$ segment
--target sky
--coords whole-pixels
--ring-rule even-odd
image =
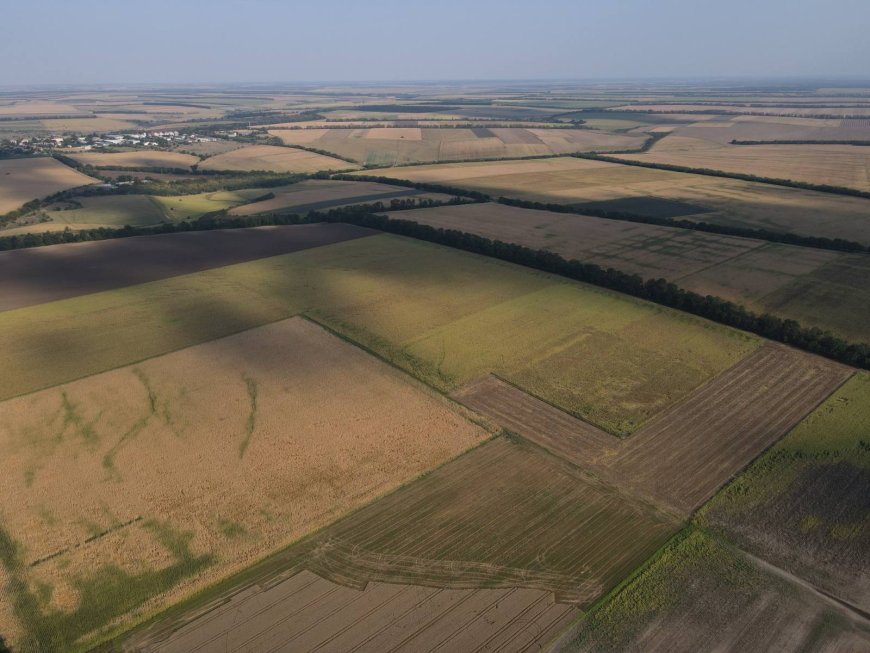
[[[1,0],[3,23],[0,33],[0,85],[127,83],[218,83],[251,82],[697,78],[870,77],[870,0],[855,0],[429,0],[171,0]]]

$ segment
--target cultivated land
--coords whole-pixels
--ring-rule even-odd
[[[381,235],[288,255],[0,314],[0,333],[11,348],[0,369],[0,396],[12,396],[304,312],[441,390],[451,390],[493,371],[531,392],[616,433],[628,433],[755,349],[760,342],[754,337],[662,307],[495,260],[398,237]],[[32,364],[53,359],[52,366]]]
[[[220,230],[149,236],[25,249],[0,253],[0,274],[5,280],[0,289],[0,312],[18,308],[147,282],[319,246],[376,233],[356,226],[315,224],[311,225],[267,227],[230,231]]]
[[[792,246],[676,228],[661,227],[623,221],[519,208],[498,204],[484,203],[403,211],[398,217],[441,228],[459,230],[493,239],[556,252],[564,257],[614,268],[649,279],[661,277],[703,295],[710,294],[743,305],[752,310],[794,319],[806,326],[816,326],[853,341],[870,343],[870,256]]]
[[[192,220],[211,212],[229,209],[249,203],[265,196],[270,193],[272,189],[260,189],[255,188],[230,191],[218,191],[179,196],[152,196],[153,201],[164,211],[167,219],[173,221]]]
[[[828,396],[852,373],[848,368],[777,345],[766,345],[636,431],[628,440],[622,442],[580,420],[576,420],[490,376],[454,393],[454,397],[501,425],[512,430],[626,490],[686,517],[765,449],[778,440]]]
[[[323,640],[326,650],[378,650],[376,642],[399,641],[404,650],[432,650],[439,644],[454,650],[472,650],[485,645],[494,650],[524,650],[543,645],[580,612],[574,606],[588,604],[659,546],[675,528],[671,519],[582,474],[578,469],[525,442],[497,438],[355,513],[258,568],[231,591],[211,596],[208,608],[199,600],[173,618],[160,621],[128,641],[128,646],[172,650],[216,641],[239,618],[239,613],[221,606],[227,596],[247,616],[237,634],[244,651],[280,642],[306,649]],[[433,625],[411,630],[420,618],[416,595],[428,603]],[[307,620],[338,626],[307,633]],[[339,591],[330,602],[316,599],[326,588]],[[253,609],[266,603],[271,613],[261,616]],[[300,583],[315,592],[298,597]],[[274,623],[279,614],[299,623]],[[515,615],[510,626],[501,619],[504,612]],[[452,618],[444,620],[440,613],[450,605]],[[323,578],[356,590],[339,590]],[[277,569],[289,580],[276,584]],[[406,597],[397,606],[396,594]],[[327,638],[339,632],[336,642]]]
[[[108,153],[94,153],[70,154],[69,157],[82,164],[96,167],[119,168],[129,167],[134,168],[165,168],[188,169],[192,166],[199,163],[199,159],[192,155],[175,152],[153,151],[129,151],[131,152]]]
[[[440,183],[485,192],[495,197],[503,196],[533,201],[592,207],[606,210],[658,217],[686,219],[695,221],[857,241],[870,246],[870,222],[866,218],[870,204],[868,200],[757,183],[572,158],[557,158],[544,160],[466,163],[431,166],[416,166],[392,170],[377,171],[379,175],[414,181]]]
[[[7,551],[2,560],[7,578],[16,581],[4,593],[17,620],[0,623],[12,646],[25,650],[60,650],[78,648],[243,567],[480,442],[488,434],[457,413],[440,396],[423,390],[391,367],[298,317],[0,404],[0,445],[4,450],[0,536]],[[286,415],[293,415],[293,429],[287,429]]]
[[[102,227],[143,226],[158,224],[167,220],[166,214],[152,197],[144,195],[119,195],[103,197],[83,197],[50,205],[39,211],[33,216],[29,216],[12,224],[25,221],[38,220],[33,226],[48,230],[77,229]],[[7,235],[5,228],[0,235]],[[28,231],[26,227],[21,227],[24,231]]]
[[[640,135],[618,135],[588,130],[483,127],[475,128],[399,128],[388,127],[367,129],[327,129],[270,130],[269,134],[279,137],[287,145],[297,144],[324,150],[368,165],[392,165],[483,158],[504,158],[595,151],[613,151],[633,149],[642,145],[645,139]]]
[[[346,170],[358,167],[348,162],[299,149],[266,145],[253,145],[216,155],[201,162],[197,167],[202,170],[233,171],[312,172],[327,170]]]
[[[870,148],[850,145],[723,145],[702,139],[673,135],[660,140],[649,152],[642,154],[616,155],[622,159],[709,169],[817,184],[829,184],[870,192]]]
[[[98,183],[95,179],[87,176],[49,157],[33,157],[35,158],[0,159],[0,215],[17,209],[29,201],[47,196],[68,189]]]
[[[691,531],[688,535],[671,544],[633,581],[575,627],[573,636],[565,637],[557,650],[590,652],[621,651],[641,652],[660,650],[690,653],[713,650],[730,650],[763,653],[773,650],[795,653],[808,650],[829,653],[861,651],[870,647],[868,623],[825,597],[767,568],[762,562],[748,559],[743,553],[706,536],[701,531]]]
[[[451,196],[439,193],[430,193],[413,189],[369,182],[353,182],[333,180],[306,180],[289,186],[269,189],[276,197],[233,208],[229,211],[229,215],[252,215],[264,213],[306,214],[311,211],[323,211],[353,204],[368,204],[379,202],[389,205],[391,199],[430,199],[440,201],[448,201]]]
[[[812,582],[827,592],[870,612],[870,564],[866,555],[870,542],[870,523],[867,518],[870,505],[870,452],[867,439],[867,425],[870,421],[870,375],[862,372],[854,376],[787,436],[747,470],[705,507],[698,519],[701,524],[727,536],[744,548]]]

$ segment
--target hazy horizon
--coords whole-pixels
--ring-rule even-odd
[[[348,83],[456,82],[673,80],[763,80],[860,79],[868,77],[870,4],[853,0],[833,0],[823,6],[813,0],[750,2],[742,0],[726,5],[667,0],[653,4],[639,0],[626,0],[605,5],[584,1],[544,0],[531,7],[517,0],[466,2],[446,0],[434,7],[413,5],[395,0],[315,6],[271,0],[194,0],[184,3],[157,0],[142,7],[99,0],[13,2],[4,9],[10,29],[0,44],[0,86],[133,84]]]

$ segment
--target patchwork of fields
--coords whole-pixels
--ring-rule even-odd
[[[287,145],[302,145],[328,151],[364,164],[379,166],[482,158],[503,158],[571,153],[575,152],[628,150],[640,147],[646,138],[639,135],[619,135],[589,130],[487,127],[473,128],[419,128],[385,127],[387,128],[270,130],[270,134],[279,138]]]
[[[702,295],[710,294],[745,306],[760,313],[767,312],[824,329],[850,340],[870,343],[870,258],[865,254],[854,254],[778,244],[757,240],[578,215],[532,210],[490,203],[428,208],[403,212],[400,217],[436,227],[463,231],[498,240],[556,252],[564,257],[614,268],[650,279],[661,277]]]
[[[294,148],[265,145],[253,145],[215,155],[199,163],[198,168],[207,171],[258,171],[310,173],[327,170],[337,171],[354,169],[358,167],[351,163],[330,157]]]
[[[857,241],[870,246],[870,222],[866,219],[870,200],[734,180],[573,158],[557,158],[544,160],[464,163],[430,166],[417,166],[379,171],[379,175],[418,182],[442,183],[488,193],[494,197],[503,196],[541,202],[594,207],[599,209],[660,217],[671,217],[718,224]]]

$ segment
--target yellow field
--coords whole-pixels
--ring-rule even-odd
[[[351,163],[314,153],[292,148],[264,145],[253,145],[214,156],[203,161],[198,167],[203,170],[260,171],[287,172],[315,172],[323,170],[346,170],[358,167]]]
[[[94,118],[70,118],[48,119],[41,120],[41,124],[44,129],[51,132],[75,132],[79,133],[110,132],[132,130],[138,130],[138,125],[122,118],[113,118],[101,115]]]
[[[375,165],[385,165],[483,158],[502,158],[559,154],[597,150],[602,151],[624,150],[641,146],[645,136],[610,134],[591,130],[518,128],[435,128],[381,127],[353,129],[315,129],[269,130],[271,135],[279,137],[286,145],[301,144],[331,152],[364,163]]]
[[[711,169],[819,184],[828,184],[870,191],[870,148],[846,145],[734,145],[718,143],[713,141],[674,134],[659,141],[648,153],[616,156],[623,159]]]
[[[18,546],[18,560],[3,559],[6,575],[23,582],[3,598],[16,604],[28,595],[36,601],[14,619],[0,611],[0,630],[13,646],[40,643],[43,650],[66,650],[130,623],[244,567],[482,441],[488,434],[462,417],[452,403],[428,391],[384,363],[302,319],[294,318],[19,398],[0,404],[0,445],[4,452],[0,482],[0,537]]]
[[[535,201],[568,204],[612,201],[611,210],[645,214],[648,209],[644,204],[650,199],[652,208],[663,199],[690,205],[676,217],[727,225],[761,228],[806,235],[848,239],[870,244],[870,223],[867,219],[867,200],[756,183],[572,158],[557,158],[540,160],[450,164],[434,166],[417,166],[378,171],[378,175],[421,182],[442,183],[486,192],[496,197],[501,195]],[[626,200],[631,200],[631,206],[622,206]]]
[[[0,214],[15,210],[31,200],[44,197],[60,191],[100,182],[48,157],[39,157],[35,158],[13,159],[0,160]]]
[[[71,104],[59,102],[34,100],[32,101],[18,101],[5,104],[0,104],[0,115],[7,116],[30,116],[51,115],[68,115],[82,113],[81,109]]]

